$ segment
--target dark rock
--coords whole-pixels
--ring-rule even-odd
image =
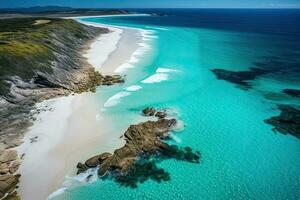
[[[89,168],[97,167],[100,163],[99,159],[99,155],[95,156],[89,159],[85,162],[85,165]]]
[[[142,111],[144,115],[149,116],[154,116],[156,112],[156,109],[155,109],[151,107],[146,107],[148,108],[143,109],[143,111]]]
[[[138,156],[144,152],[154,152],[162,146],[160,138],[164,136],[176,123],[176,119],[161,119],[157,121],[149,121],[141,123],[137,125],[131,125],[127,130],[124,135],[126,142],[125,146],[121,148],[114,151],[113,155],[104,160],[100,167],[99,171],[99,175],[103,175],[110,169],[118,170],[121,172],[126,172],[135,161],[137,160]]]
[[[288,105],[278,105],[278,108],[281,112],[279,116],[272,117],[269,119],[263,120],[267,123],[273,126],[274,126],[274,130],[279,132],[283,134],[289,134],[294,136],[300,139],[300,109],[299,107],[295,107]]]
[[[17,194],[17,191],[14,191],[10,193],[2,200],[21,200],[20,196]]]
[[[30,143],[32,143],[37,142],[38,136],[34,136],[36,137],[30,138]]]
[[[284,93],[289,95],[293,97],[300,97],[300,90],[294,89],[284,89],[283,91]]]
[[[19,179],[20,175],[17,175],[8,174],[4,175],[0,175],[0,192],[2,195],[8,193],[13,193],[19,181]]]
[[[11,161],[16,160],[16,159],[18,155],[17,156],[17,151],[15,150],[7,150],[3,152],[0,156],[0,163],[10,162]]]
[[[79,174],[85,172],[88,168],[86,165],[79,162],[76,167],[77,167],[77,174]]]
[[[166,117],[166,113],[162,111],[157,111],[155,115],[156,117],[161,118],[165,118]]]
[[[124,79],[123,77],[119,75],[113,75],[115,76],[106,75],[108,76],[104,76],[103,79],[102,85],[106,85],[107,86],[111,85],[116,84],[124,83]]]
[[[0,166],[0,174],[3,175],[9,173],[9,167],[8,163],[2,163]]]
[[[112,155],[109,153],[104,153],[93,157],[89,159],[85,162],[85,165],[90,168],[96,167],[109,157]]]
[[[49,78],[45,77],[47,76],[39,72],[37,72],[35,76],[33,78],[33,82],[41,87],[50,88],[61,88],[62,86],[49,80]]]
[[[169,174],[162,169],[158,168],[154,162],[150,157],[155,157],[157,160],[162,159],[169,159],[173,158],[177,160],[185,161],[193,163],[199,163],[200,156],[199,152],[194,153],[190,147],[180,148],[174,145],[169,145],[163,141],[168,138],[169,133],[176,124],[177,123],[176,119],[168,119],[164,118],[165,114],[160,113],[157,121],[148,121],[140,123],[136,125],[131,125],[126,131],[123,138],[126,140],[126,144],[122,147],[114,151],[113,155],[106,153],[88,159],[85,164],[78,163],[77,167],[78,169],[78,173],[84,172],[87,168],[99,166],[98,174],[103,178],[111,177],[122,185],[135,188],[139,182],[141,183],[149,179],[154,180],[158,182],[170,180]],[[156,111],[154,108],[148,108],[143,110],[143,114],[150,116],[155,115]]]
[[[18,169],[21,163],[21,161],[20,160],[16,160],[12,162],[11,163],[9,167],[9,172],[12,174],[14,174]]]

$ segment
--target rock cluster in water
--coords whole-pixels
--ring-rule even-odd
[[[276,116],[270,118],[265,120],[265,122],[274,126],[274,130],[279,132],[283,134],[289,134],[294,136],[300,139],[300,108],[298,107],[287,105],[279,105],[278,107],[281,112],[280,115]]]
[[[107,178],[108,174],[112,175],[113,179],[124,186],[136,187],[138,182],[143,182],[149,179],[155,180],[159,182],[162,181],[166,181],[170,179],[169,174],[162,169],[158,168],[155,163],[154,158],[159,159],[167,159],[171,158],[199,164],[200,154],[198,151],[194,152],[188,147],[182,148],[172,145],[167,144],[164,140],[168,139],[170,131],[175,127],[177,120],[172,118],[166,118],[166,111],[158,111],[153,108],[147,108],[143,110],[144,115],[149,116],[157,116],[157,121],[148,121],[140,123],[136,125],[131,125],[124,134],[124,139],[126,140],[126,144],[122,147],[114,151],[113,154],[105,153],[95,156],[89,159],[84,163],[77,163],[78,174],[83,172],[90,168],[99,167],[98,173],[102,178]]]

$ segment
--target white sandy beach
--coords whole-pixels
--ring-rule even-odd
[[[72,96],[55,98],[41,103],[36,106],[39,108],[44,108],[48,110],[37,115],[37,119],[34,124],[25,135],[24,143],[17,148],[20,155],[25,154],[24,159],[19,169],[21,175],[20,184],[18,191],[23,200],[45,200],[52,193],[62,186],[65,175],[74,176],[78,161],[83,160],[101,151],[112,151],[123,144],[124,140],[119,139],[112,142],[109,136],[110,132],[109,128],[110,120],[98,115],[101,105],[96,101],[95,94],[91,93],[85,93]],[[118,67],[129,60],[138,47],[137,43],[142,34],[140,31],[131,29],[122,29],[114,27],[108,27],[112,32],[101,36],[94,41],[84,55],[93,66],[98,70],[106,74],[114,73]]]
[[[138,42],[143,34],[138,29],[122,28],[111,26],[107,26],[99,24],[93,23],[81,22],[85,24],[98,27],[108,28],[112,31],[110,34],[106,34],[101,37],[97,38],[84,55],[95,68],[95,69],[104,74],[118,73],[117,68],[128,61],[133,53],[137,50],[139,46]],[[116,49],[115,51],[111,51],[111,49]],[[111,52],[109,54],[106,52]],[[105,46],[102,45],[105,44]]]

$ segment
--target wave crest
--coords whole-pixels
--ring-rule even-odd
[[[122,91],[118,93],[109,98],[104,104],[104,107],[112,107],[118,104],[119,103],[120,103],[121,98],[128,96],[131,94],[130,92]]]

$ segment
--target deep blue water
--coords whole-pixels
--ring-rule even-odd
[[[144,13],[159,12],[165,16],[142,16],[95,18],[88,18],[83,21],[130,27],[140,28],[151,32],[151,40],[147,42],[152,48],[132,68],[122,72],[127,75],[126,84],[109,88],[99,88],[95,98],[99,98],[99,102],[105,101],[115,94],[123,94],[130,85],[141,86],[140,90],[127,92],[116,105],[106,108],[106,116],[111,116],[115,121],[130,125],[135,122],[134,116],[139,116],[139,110],[147,106],[167,108],[177,113],[177,117],[186,125],[182,132],[174,133],[174,139],[167,142],[183,147],[188,146],[201,152],[201,163],[197,164],[172,160],[158,160],[157,165],[171,175],[170,181],[160,182],[149,180],[139,185],[134,189],[122,186],[112,180],[101,180],[78,187],[71,188],[57,198],[65,200],[110,199],[300,199],[300,140],[291,135],[272,132],[272,127],[263,121],[278,114],[277,104],[300,105],[299,99],[283,94],[282,90],[287,88],[300,89],[300,26],[296,23],[300,21],[300,10],[226,10],[222,9],[178,10],[163,9],[165,10],[137,10]],[[251,86],[246,89],[238,84],[223,80],[218,80],[211,70],[216,68],[237,71],[249,71],[251,67],[272,70],[271,73],[257,76],[247,83]]]
[[[191,27],[225,30],[240,31],[260,33],[283,34],[295,35],[300,36],[300,28],[299,24],[300,18],[300,9],[228,9],[154,9],[152,10],[147,9],[143,10],[132,10],[141,13],[157,13],[167,15],[163,17],[132,17],[129,21],[140,23],[156,25]]]

